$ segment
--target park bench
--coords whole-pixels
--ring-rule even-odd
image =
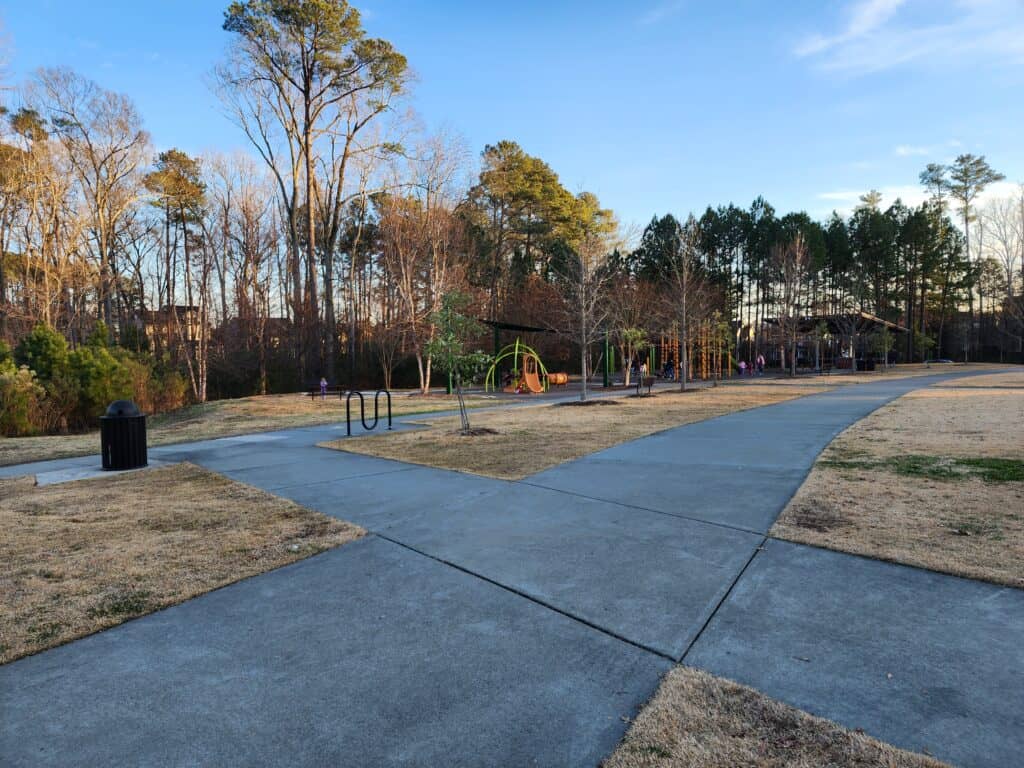
[[[639,397],[642,393],[640,388],[645,387],[649,396],[656,379],[654,376],[637,377],[636,385],[637,391],[636,393]]]
[[[326,390],[325,395],[329,397],[341,397],[347,391],[339,387],[328,387]],[[308,391],[309,396],[314,400],[321,396],[321,391],[319,387],[311,388]]]

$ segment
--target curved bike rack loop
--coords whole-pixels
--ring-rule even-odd
[[[387,389],[376,390],[374,397],[374,411],[372,423],[368,424],[366,418],[365,399],[363,393],[357,390],[349,391],[346,398],[346,422],[347,436],[351,436],[351,400],[353,396],[358,396],[360,404],[360,420],[365,431],[371,431],[377,427],[380,418],[379,409],[379,399],[382,394],[386,396],[388,430],[392,430],[392,419],[391,396]]]

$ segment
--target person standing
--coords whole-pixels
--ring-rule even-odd
[[[756,361],[757,371],[758,375],[764,375],[764,370],[765,360],[762,354],[758,354]]]
[[[321,400],[325,400],[327,392],[328,384],[327,379],[321,376],[320,383],[320,390]]]
[[[744,360],[740,360],[738,364],[739,373],[740,379],[745,375],[747,366],[746,362]]]

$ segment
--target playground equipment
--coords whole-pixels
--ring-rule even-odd
[[[511,359],[513,368],[511,381],[502,389],[507,392],[526,392],[536,394],[544,392],[552,381],[552,376],[557,377],[560,384],[567,383],[567,374],[549,374],[536,351],[524,344],[517,338],[515,342],[502,348],[495,357],[486,375],[484,385],[486,391],[493,391],[497,389],[496,378],[501,362]]]
[[[548,374],[548,386],[564,386],[568,384],[568,374],[564,372],[554,372]]]
[[[545,390],[545,386],[541,383],[538,373],[540,363],[539,359],[525,354],[522,357],[522,371],[521,388],[525,388],[529,393],[541,393]]]
[[[678,370],[679,351],[684,346],[683,353],[686,357],[688,380],[701,380],[730,378],[732,374],[733,354],[729,339],[730,329],[715,318],[693,324],[690,338],[685,345],[681,345],[680,333],[676,326],[661,335],[659,349],[662,366],[667,359]]]

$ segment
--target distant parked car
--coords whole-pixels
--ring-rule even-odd
[[[954,362],[953,360],[945,358],[935,359],[925,362],[933,364],[953,364]]]

